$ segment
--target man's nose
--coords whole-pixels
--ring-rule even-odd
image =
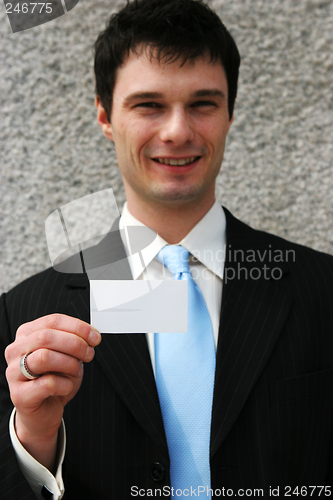
[[[194,132],[188,116],[185,110],[181,109],[177,109],[172,111],[165,117],[165,121],[162,126],[160,132],[160,139],[164,142],[171,142],[175,145],[179,146],[187,143],[193,140]]]

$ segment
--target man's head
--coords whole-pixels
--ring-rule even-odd
[[[144,222],[142,213],[150,213],[150,219],[159,212],[163,220],[166,212],[189,214],[196,212],[198,221],[209,209],[215,200],[215,181],[221,167],[228,132],[233,120],[233,108],[236,95],[238,71],[240,58],[235,43],[217,16],[200,0],[135,0],[111,18],[107,29],[99,37],[96,43],[96,57],[95,62],[98,121],[106,138],[114,142],[119,166],[123,179],[129,209],[132,214]]]
[[[239,52],[233,39],[217,15],[205,4],[200,0],[133,0],[117,13],[111,16],[108,26],[99,36],[95,44],[95,64],[96,92],[109,120],[111,115],[113,95],[117,72],[131,52],[135,52],[145,47],[148,51],[150,56],[164,62],[172,62],[179,60],[183,63],[207,56],[212,63],[220,62],[224,68],[228,85],[228,104],[229,118],[232,118],[237,91],[238,74],[240,62]]]

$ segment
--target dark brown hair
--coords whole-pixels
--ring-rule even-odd
[[[98,95],[109,119],[111,114],[113,91],[115,83],[117,70],[124,62],[130,51],[136,52],[138,48],[143,46],[147,48],[151,57],[155,57],[166,62],[173,62],[180,59],[182,64],[189,60],[193,62],[200,57],[208,55],[211,62],[220,61],[225,71],[228,84],[228,111],[231,120],[237,93],[237,86],[240,61],[240,56],[234,40],[216,13],[206,4],[201,0],[131,0],[121,10],[111,16],[106,28],[98,37],[95,43],[95,63],[96,95]]]

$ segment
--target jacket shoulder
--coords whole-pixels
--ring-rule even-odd
[[[57,272],[51,267],[26,279],[17,285],[5,294],[4,300],[9,323],[15,331],[21,324],[35,319],[42,316],[54,313],[66,313],[68,306],[81,290],[85,293],[89,286],[87,275],[83,274],[68,274]]]
[[[232,243],[241,241],[246,242],[246,246],[250,247],[252,245],[267,246],[271,245],[271,248],[285,250],[290,249],[305,257],[312,259],[318,259],[328,263],[326,264],[333,266],[333,255],[328,254],[297,243],[265,231],[253,228],[235,217],[223,206],[227,221],[227,239]]]

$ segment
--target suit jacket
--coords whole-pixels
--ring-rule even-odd
[[[253,229],[239,221],[224,208],[227,219],[227,247],[222,299],[212,418],[210,452],[212,489],[263,488],[265,498],[270,498],[269,489],[280,487],[281,497],[290,488],[333,484],[333,257]],[[67,433],[67,448],[63,471],[66,490],[65,498],[95,500],[132,498],[131,486],[144,489],[148,498],[154,490],[170,485],[169,457],[156,387],[145,334],[114,334],[104,336],[92,363],[86,364],[82,386],[73,400],[66,406],[64,417]],[[16,329],[23,323],[53,312],[65,313],[89,321],[89,284],[85,274],[59,274],[51,268],[27,280],[2,297],[1,318],[1,343],[3,348],[14,340]],[[8,433],[8,419],[12,406],[4,376],[5,361],[1,358],[0,403],[2,423],[0,429],[0,498],[33,500],[34,496],[18,467]],[[123,248],[118,232],[111,246],[117,254]],[[118,277],[126,276],[128,270],[123,269]],[[97,254],[106,251],[102,244]],[[96,249],[88,255],[93,260]]]

